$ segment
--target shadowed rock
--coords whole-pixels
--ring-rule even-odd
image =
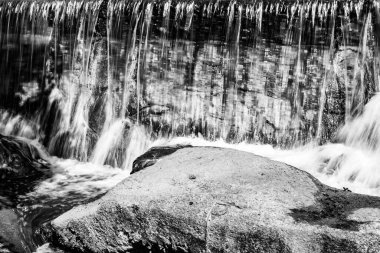
[[[335,189],[323,185],[309,174],[282,163],[276,162],[249,153],[219,148],[194,147],[181,149],[159,160],[152,166],[132,175],[99,200],[86,205],[77,207],[59,217],[43,227],[45,239],[71,252],[298,252],[380,252],[380,237],[376,213],[380,213],[380,198],[361,195]]]
[[[42,179],[51,176],[51,172],[42,152],[37,148],[31,144],[21,139],[9,136],[0,135],[0,176],[1,180],[0,191],[0,196],[12,197],[30,191],[37,182]]]
[[[18,213],[15,208],[19,203],[19,197],[24,194],[32,190],[42,179],[46,178],[52,174],[46,161],[44,153],[28,141],[15,137],[0,135],[0,252],[30,252],[29,245],[30,242],[26,242],[21,227],[21,220]]]

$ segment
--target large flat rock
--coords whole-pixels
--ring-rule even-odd
[[[132,175],[100,199],[89,204],[77,207],[62,215],[43,228],[44,237],[54,244],[72,252],[275,252],[380,252],[380,198],[356,194],[327,187],[323,185],[309,174],[282,163],[276,162],[248,153],[227,149],[204,147],[189,147],[180,149],[169,155],[160,159],[153,165]]]

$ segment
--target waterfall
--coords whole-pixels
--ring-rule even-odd
[[[18,196],[12,207],[17,213],[25,243],[24,248],[31,251],[36,249],[35,226],[53,218],[57,214],[102,194],[128,176],[134,160],[150,148],[159,145],[186,144],[232,148],[249,152],[289,164],[310,173],[327,185],[356,192],[380,196],[380,0],[329,0],[281,1],[261,0],[249,1],[233,0],[229,1],[211,0],[200,1],[168,0],[161,1],[139,0],[0,0],[0,135],[22,145],[14,145],[21,149],[25,146],[44,154],[40,161],[52,173],[41,181],[24,182],[28,191],[11,193]],[[7,196],[0,196],[0,205],[7,200]]]
[[[4,63],[0,67],[0,105],[2,110],[1,133],[23,136],[41,142],[52,155],[129,169],[130,160],[158,140],[187,136],[198,136],[210,141],[223,140],[228,143],[269,144],[277,148],[291,149],[315,142],[322,144],[332,141],[341,141],[350,145],[366,145],[374,149],[378,139],[372,109],[376,107],[377,96],[370,100],[379,89],[378,78],[378,2],[350,1],[287,1],[275,3],[268,1],[243,2],[239,1],[172,1],[154,2],[142,0],[129,1],[113,0],[66,0],[62,1],[28,0],[0,0],[0,60]],[[348,133],[352,128],[360,129],[354,133]]]

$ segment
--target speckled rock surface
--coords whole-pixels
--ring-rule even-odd
[[[378,214],[380,210],[380,198],[354,194],[324,186],[309,174],[282,163],[276,162],[244,152],[226,149],[205,147],[182,148],[159,160],[153,165],[132,175],[100,199],[92,203],[74,208],[43,227],[43,234],[47,240],[71,252],[274,252],[380,252],[380,234]]]
[[[16,252],[19,253],[23,252],[27,252],[27,246],[23,244],[23,243],[20,239],[22,236],[18,223],[18,219],[17,215],[14,210],[10,209],[5,209],[0,207],[0,253]]]

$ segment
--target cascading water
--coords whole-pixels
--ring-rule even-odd
[[[379,148],[380,129],[377,112],[380,105],[379,94],[379,49],[380,5],[378,1],[202,1],[170,1],[155,2],[143,0],[69,0],[59,1],[37,0],[0,0],[0,133],[19,137],[29,141],[54,158],[47,159],[52,164],[54,176],[40,183],[34,191],[19,198],[18,208],[28,224],[46,214],[35,203],[43,200],[45,207],[68,201],[59,211],[102,193],[127,175],[135,158],[154,145],[189,142],[198,145],[226,146],[252,152],[285,162],[310,172],[325,183],[338,187],[347,187],[357,192],[380,195]],[[35,249],[38,241],[25,246],[29,251]]]

